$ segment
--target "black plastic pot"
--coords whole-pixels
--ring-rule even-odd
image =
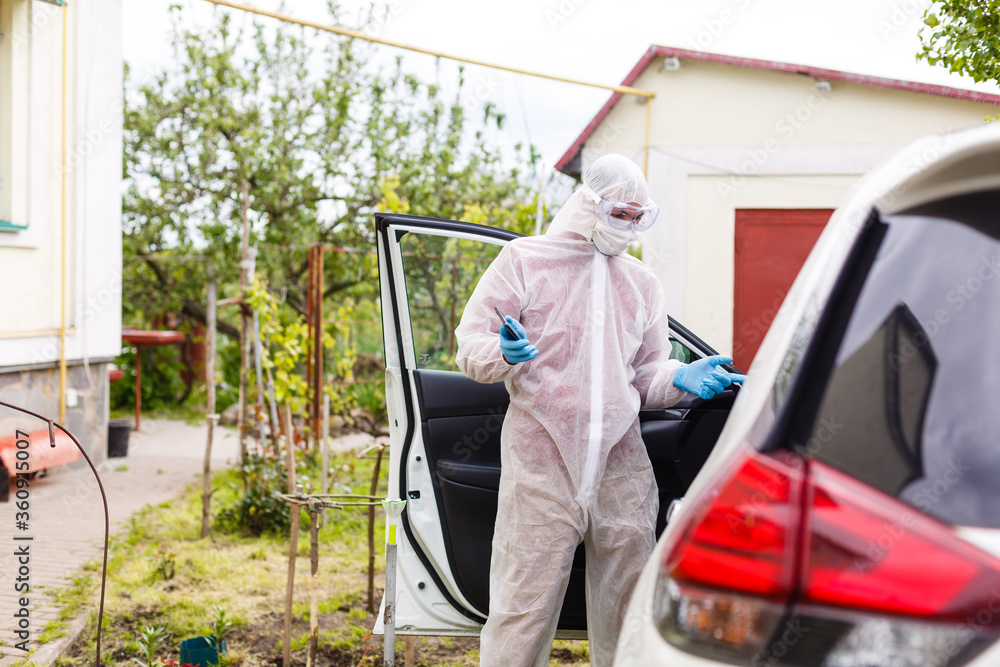
[[[128,445],[132,424],[132,420],[111,420],[108,426],[108,452],[107,454],[109,458],[122,457],[126,457],[128,453]]]

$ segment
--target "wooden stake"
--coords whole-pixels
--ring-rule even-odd
[[[323,413],[321,433],[321,491],[324,495],[328,493],[329,483],[329,477],[328,473],[329,463],[329,423],[330,399],[328,395],[324,394],[323,399]]]
[[[416,663],[415,659],[416,637],[411,635],[404,638],[404,667],[415,667]]]
[[[292,609],[295,568],[298,540],[300,507],[292,503],[290,507],[291,517],[289,557],[284,624],[284,644],[283,667],[291,667],[291,651],[290,647],[291,639]],[[288,482],[287,493],[296,494],[294,429],[292,425],[292,417],[290,405],[286,405],[284,409],[287,427],[285,447],[286,451],[286,474]]]
[[[373,505],[368,507],[368,549],[369,553],[368,576],[368,587],[367,591],[368,611],[373,615],[377,613],[377,607],[375,606],[374,593],[375,548],[374,541],[375,507]],[[371,484],[370,493],[373,497],[377,495],[378,483],[380,468],[384,447],[380,445],[377,449],[377,457]]]
[[[240,345],[241,352],[239,394],[238,428],[240,449],[240,462],[244,461],[246,452],[246,432],[248,428],[247,410],[248,406],[248,383],[250,368],[250,322],[249,309],[246,303],[247,290],[252,279],[249,240],[250,231],[248,218],[249,198],[249,183],[244,179],[241,184],[241,200],[242,236],[240,274],[239,278],[241,294],[243,301],[240,306],[241,310]]]
[[[216,325],[216,285],[212,265],[208,264],[208,289],[206,355],[205,377],[207,392],[207,437],[203,468],[202,519],[201,538],[209,537],[211,483],[211,455],[214,425],[218,417],[215,413],[216,409],[215,400],[214,369]]]
[[[307,661],[307,667],[315,667],[318,646],[318,537],[319,512],[310,512],[310,533],[311,537],[310,554],[311,571],[310,588],[310,628]]]

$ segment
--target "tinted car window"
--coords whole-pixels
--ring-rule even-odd
[[[993,192],[967,195],[883,220],[889,227],[855,305],[825,391],[807,448],[815,457],[948,523],[1000,528],[1000,387],[1000,217],[1000,196]]]

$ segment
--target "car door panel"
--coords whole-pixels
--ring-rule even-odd
[[[415,371],[413,375],[419,393],[427,464],[435,481],[435,492],[451,569],[464,596],[482,615],[488,612],[489,584],[488,573],[500,478],[500,433],[508,399],[503,383],[488,385],[475,383],[459,373],[440,371]],[[732,398],[721,396],[711,401],[687,401],[688,408],[642,411],[642,432],[658,484],[661,511],[674,499],[683,496],[696,470],[704,463],[724,422]],[[584,555],[582,545],[577,551],[560,623],[562,629],[585,629],[584,574]],[[665,528],[663,511],[658,513],[657,536]]]
[[[491,557],[493,530],[497,511],[500,476],[500,433],[509,398],[503,383],[488,385],[476,383],[457,372],[419,370],[413,373],[420,398],[427,463],[435,480],[436,497],[452,573],[465,598],[484,616],[488,613],[489,587],[489,564]],[[569,591],[564,602],[560,625],[564,629],[585,629],[585,605],[583,601],[584,556],[582,545],[575,556]]]

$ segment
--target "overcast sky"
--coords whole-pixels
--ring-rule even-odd
[[[389,17],[373,30],[383,38],[474,59],[607,84],[619,84],[644,52],[655,44],[821,67],[858,73],[999,92],[915,60],[925,0],[513,0],[500,3],[471,0],[381,0],[375,4]],[[510,119],[501,140],[507,145],[530,138],[551,168],[607,99],[609,92],[475,67],[466,69],[467,94],[494,101]],[[124,0],[124,54],[135,76],[170,67],[168,6],[179,1],[189,21],[209,25],[215,12],[230,11],[199,0]],[[279,0],[245,0],[248,4],[328,24],[325,3],[319,0],[288,0],[283,9]],[[402,53],[408,68],[427,79],[435,76],[435,58],[378,46],[387,59]],[[443,78],[454,72],[451,65],[440,65]],[[359,0],[346,0],[344,7],[361,6]]]

